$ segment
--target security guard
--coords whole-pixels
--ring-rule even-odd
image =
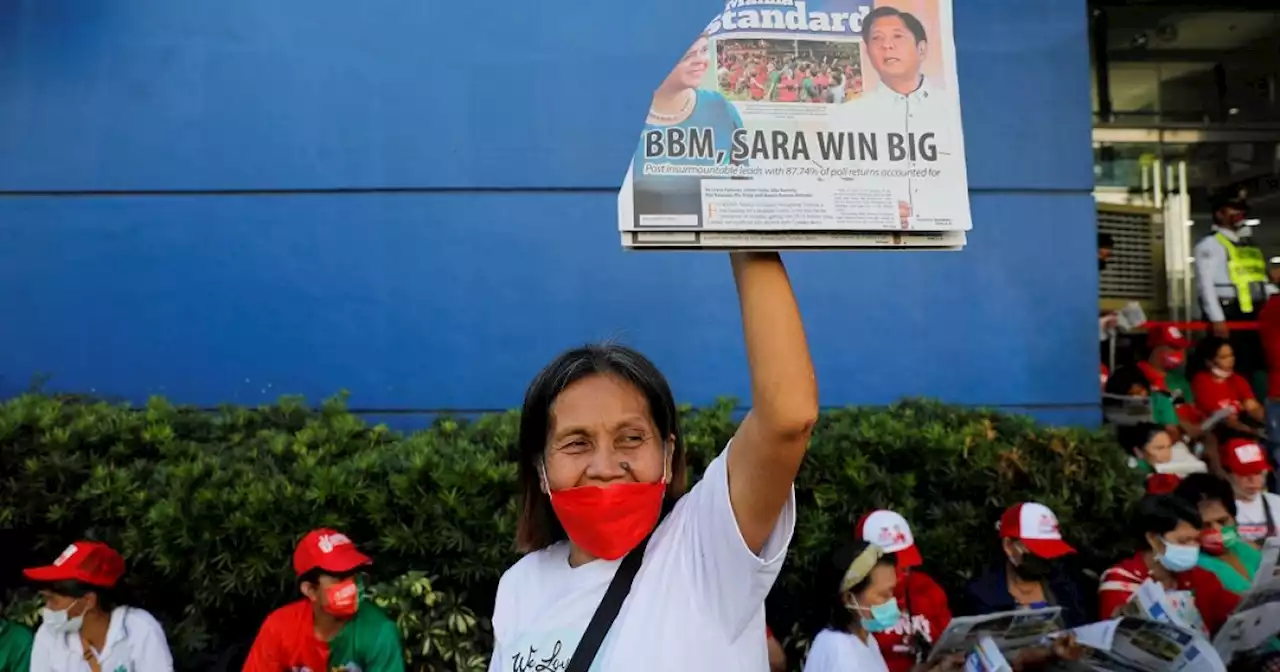
[[[1240,193],[1225,193],[1213,196],[1211,203],[1214,225],[1212,231],[1196,245],[1194,251],[1199,299],[1203,317],[1212,324],[1213,333],[1224,338],[1228,336],[1227,322],[1255,321],[1267,298],[1268,271],[1266,258],[1260,249],[1250,244],[1242,233],[1249,207]],[[1237,358],[1236,370],[1248,378],[1263,366],[1260,344],[1256,330],[1238,330],[1230,339]]]

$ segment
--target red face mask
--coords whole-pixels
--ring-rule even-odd
[[[582,549],[596,557],[608,560],[617,560],[639,545],[654,528],[660,517],[666,486],[665,479],[650,483],[622,483],[606,487],[584,486],[550,492],[550,499],[554,511],[569,538]]]
[[[1185,361],[1184,353],[1180,351],[1171,351],[1162,355],[1159,359],[1162,368],[1166,370],[1173,370],[1182,367]]]
[[[358,587],[353,577],[349,578],[325,589],[325,599],[323,607],[326,612],[338,618],[349,618],[357,612],[358,606]]]
[[[1226,551],[1224,540],[1222,534],[1215,530],[1207,529],[1202,531],[1200,541],[1202,550],[1210,555],[1219,556],[1224,555]]]

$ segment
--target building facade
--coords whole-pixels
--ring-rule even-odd
[[[39,377],[46,387],[141,401],[153,393],[192,404],[260,403],[290,392],[315,398],[350,389],[354,408],[393,411],[485,410],[515,407],[536,369],[563,348],[591,340],[617,338],[648,353],[667,372],[680,400],[700,404],[726,394],[748,399],[747,374],[728,260],[717,254],[628,254],[619,250],[614,201],[651,91],[692,36],[719,10],[719,0],[551,5],[500,0],[488,6],[409,1],[118,0],[100,3],[46,0],[0,5],[0,395],[18,393]],[[878,404],[913,395],[1027,411],[1052,422],[1089,423],[1097,421],[1096,269],[1090,102],[1089,14],[1082,0],[966,0],[955,4],[955,27],[974,229],[962,253],[799,253],[787,258],[808,326],[825,405]]]

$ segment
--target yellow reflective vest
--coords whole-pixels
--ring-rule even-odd
[[[1218,232],[1215,237],[1225,249],[1228,259],[1228,274],[1230,282],[1236,289],[1237,303],[1242,313],[1253,313],[1255,301],[1261,302],[1266,296],[1266,285],[1268,281],[1266,261],[1260,249],[1253,246],[1235,244],[1222,234]]]

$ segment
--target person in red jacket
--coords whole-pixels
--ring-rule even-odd
[[[1199,556],[1202,520],[1196,506],[1171,495],[1147,495],[1139,504],[1137,518],[1132,527],[1141,537],[1142,548],[1132,557],[1122,561],[1102,574],[1099,590],[1099,616],[1104,619],[1112,618],[1132,598],[1140,585],[1150,578],[1161,584],[1172,601],[1177,616],[1188,626],[1199,629],[1210,635],[1215,634],[1238,604],[1239,596],[1225,589],[1217,577],[1210,572],[1197,566]]]
[[[856,532],[862,540],[878,546],[887,554],[894,554],[898,575],[895,593],[901,614],[898,625],[884,632],[875,633],[880,649],[890,672],[908,672],[927,655],[933,643],[949,624],[952,618],[946,594],[932,578],[918,568],[923,562],[906,519],[894,511],[877,510],[866,515],[859,521]]]

